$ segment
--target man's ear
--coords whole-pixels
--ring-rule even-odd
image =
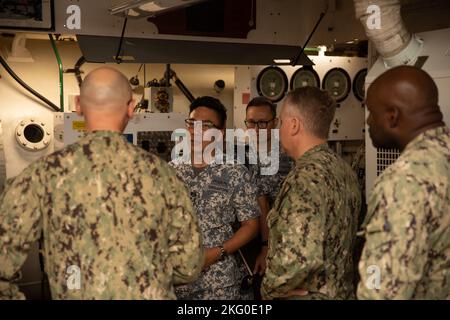
[[[80,96],[78,95],[76,96],[75,97],[75,107],[77,115],[82,116],[83,116],[82,107],[81,109],[80,100]]]
[[[304,131],[304,126],[301,118],[300,118],[296,116],[290,119],[290,132],[291,136],[294,136],[299,134]]]
[[[397,127],[398,125],[399,120],[400,116],[400,112],[399,108],[395,107],[390,107],[386,112],[386,123],[388,127],[392,129]]]
[[[127,114],[130,119],[133,117],[134,113],[135,105],[136,103],[134,99],[133,99],[128,103],[127,110]]]

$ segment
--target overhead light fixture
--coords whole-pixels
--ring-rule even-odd
[[[354,44],[359,42],[359,40],[357,39],[352,39],[354,40],[347,41],[346,44]]]
[[[318,56],[325,56],[325,52],[328,50],[327,46],[323,45],[321,45],[317,46],[317,47],[319,51],[318,52]]]
[[[354,44],[354,42],[352,39],[351,41],[347,41],[346,44]]]
[[[279,64],[289,64],[291,63],[291,59],[274,59],[274,61],[273,59],[274,63]]]
[[[209,0],[127,0],[112,0],[112,5],[110,9],[111,14],[114,15],[127,16],[131,18],[141,18],[146,17],[153,16],[170,11],[190,6],[197,3],[207,1]]]

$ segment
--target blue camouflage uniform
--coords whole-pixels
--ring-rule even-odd
[[[234,235],[233,225],[238,222],[259,218],[259,211],[256,200],[256,189],[252,186],[248,170],[243,166],[229,163],[221,164],[214,162],[201,169],[196,168],[179,160],[175,160],[170,163],[175,169],[179,178],[184,181],[190,193],[190,197],[195,209],[199,220],[199,224],[203,237],[203,248],[211,248],[220,246]],[[176,292],[178,298],[199,300],[214,299],[241,299],[240,289],[241,281],[246,274],[240,257],[236,254],[225,256],[225,257],[202,271],[198,280],[190,284],[177,287]]]

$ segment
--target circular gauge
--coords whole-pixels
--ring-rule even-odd
[[[295,71],[291,79],[290,86],[290,90],[294,90],[298,88],[307,86],[320,87],[320,80],[319,76],[314,69],[310,66],[307,66],[300,68]]]
[[[367,73],[367,68],[360,70],[356,75],[353,81],[353,92],[355,96],[359,101],[363,101],[365,96],[365,80]]]
[[[281,68],[277,67],[267,67],[260,72],[257,79],[257,88],[259,95],[263,96],[272,101],[273,102],[277,102],[281,100],[284,96],[288,88],[288,81],[287,77],[285,73]]]
[[[344,69],[340,68],[334,68],[329,70],[325,76],[322,83],[322,88],[329,92],[330,95],[338,102],[345,100],[349,93],[351,88],[351,82],[350,78],[348,74]]]

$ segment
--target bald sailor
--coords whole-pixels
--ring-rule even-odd
[[[122,133],[133,113],[134,103],[130,86],[125,76],[114,69],[103,67],[93,71],[85,78],[76,101],[77,112],[85,118],[87,131],[85,136],[77,142],[32,164],[14,179],[9,181],[0,200],[0,299],[19,299],[25,297],[12,281],[24,262],[32,243],[40,239],[43,243],[45,266],[53,299],[175,299],[173,284],[187,283],[196,279],[203,264],[202,243],[196,216],[184,185],[177,178],[174,170],[156,156],[142,150],[127,142]]]
[[[449,299],[450,289],[450,131],[443,121],[443,116],[438,103],[438,89],[432,78],[423,70],[408,66],[401,66],[389,70],[376,79],[368,91],[366,104],[370,114],[367,121],[373,145],[377,148],[395,148],[401,151],[400,157],[380,175],[376,181],[368,203],[368,212],[362,228],[366,241],[359,267],[361,278],[357,293],[359,299]]]

